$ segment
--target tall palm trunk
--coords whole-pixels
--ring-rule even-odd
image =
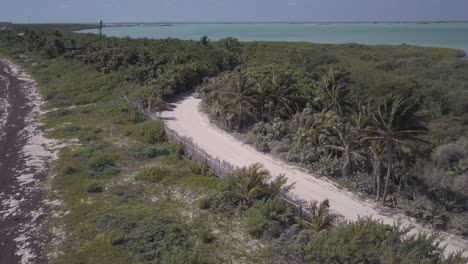
[[[392,144],[391,143],[387,145],[388,150],[387,155],[388,162],[387,167],[388,165],[387,171],[387,175],[386,175],[384,191],[383,196],[383,203],[385,203],[388,193],[390,178],[392,177],[393,171],[394,153]]]
[[[242,118],[242,100],[239,105],[239,112],[238,121],[238,125],[237,129],[240,130],[241,126]]]
[[[373,187],[374,191],[376,194],[376,201],[380,200],[381,178],[380,172],[381,174],[381,162],[379,159],[375,159],[373,162]]]
[[[342,176],[346,179],[350,179],[351,177],[352,171],[351,154],[348,147],[346,150],[344,154],[343,174]]]
[[[264,108],[265,101],[264,96],[260,96],[259,105],[260,105],[260,109],[261,119],[264,120],[265,118],[264,112],[265,112],[264,110],[265,106]]]

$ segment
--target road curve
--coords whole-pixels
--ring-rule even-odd
[[[306,173],[302,169],[289,165],[270,156],[257,151],[253,148],[238,141],[234,137],[214,126],[210,123],[206,115],[199,111],[199,104],[201,100],[190,96],[186,96],[168,107],[165,111],[158,113],[158,118],[163,119],[168,127],[176,131],[179,135],[192,138],[194,142],[204,149],[209,154],[227,161],[236,166],[241,167],[250,165],[254,163],[260,163],[274,175],[285,174],[290,182],[295,182],[295,187],[292,193],[299,198],[305,200],[320,200],[329,199],[333,209],[350,220],[356,220],[361,216],[370,216],[387,224],[392,224],[398,219],[405,227],[412,224],[416,226],[411,233],[424,232],[432,232],[431,230],[423,227],[410,218],[402,214],[387,214],[378,209],[375,203],[368,201],[364,201],[350,192],[339,189],[329,180],[312,176]],[[446,254],[462,250],[467,250],[464,255],[468,256],[468,243],[459,237],[442,232],[443,240],[441,245],[446,245]]]
[[[41,100],[40,96],[36,89],[34,81],[20,68],[6,60],[0,60],[0,264],[33,263],[47,263],[44,253],[44,238],[40,229],[46,215],[44,203],[44,185],[48,164],[52,154],[47,148],[50,142],[43,137],[36,121],[40,113],[39,109]]]

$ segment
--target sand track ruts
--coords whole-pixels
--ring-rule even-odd
[[[182,136],[190,137],[198,145],[214,157],[218,157],[229,162],[233,165],[241,167],[256,163],[260,163],[274,175],[285,174],[290,182],[295,182],[295,187],[292,193],[302,200],[320,200],[329,199],[333,209],[348,219],[355,220],[360,216],[370,216],[387,224],[393,224],[397,219],[405,226],[412,224],[417,226],[410,232],[414,233],[423,232],[434,232],[429,228],[423,227],[414,220],[402,214],[390,213],[385,213],[374,203],[370,201],[364,201],[351,193],[338,188],[330,181],[324,178],[315,177],[294,166],[289,165],[270,156],[257,151],[251,147],[240,142],[232,136],[212,125],[205,114],[199,111],[199,104],[201,100],[190,96],[186,96],[169,106],[167,110],[158,113],[158,117],[163,119],[168,127]],[[468,250],[468,243],[461,238],[447,233],[442,233],[443,238],[442,245],[446,245],[446,253],[462,250]],[[464,253],[468,256],[468,252]]]

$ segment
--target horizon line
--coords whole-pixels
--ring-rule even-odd
[[[185,24],[237,24],[269,23],[273,24],[278,23],[302,24],[309,23],[468,23],[468,20],[392,20],[370,21],[115,21],[105,22],[103,19],[103,23],[108,24]],[[25,24],[81,24],[86,25],[99,24],[100,19],[95,22],[29,22],[31,23],[18,22],[2,21],[1,23],[8,23],[24,25]]]

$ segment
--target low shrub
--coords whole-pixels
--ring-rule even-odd
[[[446,229],[447,226],[450,220],[449,215],[446,209],[442,205],[435,203],[427,198],[420,196],[414,196],[413,200],[403,199],[399,199],[398,202],[399,207],[404,210],[405,214],[409,216],[414,217],[423,222],[428,223],[440,229]]]
[[[263,233],[268,222],[268,219],[262,214],[257,210],[248,210],[246,213],[246,229],[249,234],[257,238],[260,238]]]
[[[187,240],[181,228],[176,224],[165,220],[157,219],[152,219],[144,222],[135,228],[128,236],[128,243],[129,247],[139,260],[157,263],[162,258],[164,254],[180,247],[186,250]],[[165,255],[164,258],[168,258],[170,256]],[[166,263],[172,263],[171,261]],[[175,256],[171,256],[171,258]]]
[[[454,165],[459,163],[462,159],[468,158],[468,138],[461,138],[453,143],[442,145],[436,148],[433,153],[431,157],[433,161],[438,167],[447,169],[451,169]]]
[[[152,146],[139,146],[137,147],[133,147],[129,149],[129,154],[134,158],[138,160],[145,159],[150,159],[154,158],[158,156],[167,155],[171,153],[167,150]]]
[[[137,109],[131,106],[126,102],[122,101],[118,101],[120,102],[115,102],[110,108],[110,113],[112,118],[112,122],[119,124],[125,125],[126,124],[134,124],[142,122],[145,120],[143,114]]]
[[[259,201],[255,203],[253,208],[258,210],[260,212],[270,220],[277,221],[281,223],[282,225],[286,225],[292,223],[294,215],[291,208],[286,205],[285,202],[277,198],[273,198],[267,200]]]
[[[185,249],[181,248],[177,248],[171,251],[167,251],[163,252],[162,257],[161,264],[200,264],[204,263],[199,255],[195,254],[193,254]]]
[[[73,135],[83,130],[82,129],[80,126],[70,125],[68,126],[66,126],[60,129],[66,134],[70,134]]]
[[[125,235],[129,234],[134,227],[134,223],[130,222],[128,218],[128,217],[120,215],[106,214],[105,214],[100,215],[100,216],[96,226],[96,232],[101,232],[109,234],[113,232],[114,231],[120,231],[124,233]]]
[[[467,197],[468,193],[468,139],[464,138],[461,138],[455,142],[439,146],[434,151],[431,156],[431,162],[426,164],[423,169],[423,172],[416,175],[428,186],[433,188],[434,187],[452,192]]]
[[[151,166],[153,167],[148,167],[138,172],[135,179],[139,180],[151,182],[155,182],[154,183],[162,181],[163,179],[171,174],[171,169],[166,166]]]
[[[88,163],[88,167],[97,172],[102,172],[108,168],[111,167],[115,166],[114,158],[108,155],[104,154],[100,154],[98,153],[89,159]]]
[[[64,117],[69,115],[73,112],[68,109],[59,109],[57,110],[48,112],[47,114],[46,112],[46,117],[52,119],[54,119]]]
[[[131,201],[140,197],[142,197],[144,190],[143,186],[140,184],[126,184],[122,185],[118,185],[113,188],[112,192],[116,194],[118,198],[120,203],[127,203]]]
[[[95,181],[90,181],[86,186],[86,191],[89,193],[100,193],[104,191],[104,185],[103,187],[102,183]]]
[[[294,223],[294,216],[291,208],[287,207],[283,201],[274,198],[272,199],[257,201],[252,208],[248,209],[246,213],[246,226],[248,233],[255,237],[260,238],[258,237],[274,238],[279,237],[282,232],[292,224]]]
[[[85,143],[89,143],[97,140],[98,138],[98,137],[97,133],[85,131],[83,131],[78,134],[78,138],[80,141],[81,142]]]
[[[236,195],[228,191],[220,191],[222,192],[217,192],[205,198],[206,200],[207,201],[203,201],[203,206],[210,208],[216,211],[224,212],[228,212],[233,210],[234,209],[238,208],[241,203],[241,199]]]
[[[73,156],[74,157],[80,160],[81,162],[85,163],[89,163],[90,159],[94,156],[100,154],[102,149],[105,149],[106,145],[104,143],[100,142],[96,142],[96,143],[76,148],[72,150]]]
[[[215,240],[215,236],[214,235],[211,231],[211,230],[205,227],[202,227],[198,232],[198,236],[201,240],[203,243],[208,244],[214,241]]]
[[[176,154],[180,160],[181,159],[184,157],[185,153],[185,152],[184,148],[182,144],[173,144],[172,147],[172,152]]]
[[[357,221],[342,225],[335,229],[327,232],[322,232],[313,236],[310,241],[304,248],[305,259],[310,263],[422,263],[464,263],[462,256],[450,256],[447,260],[444,256],[444,249],[439,246],[437,237],[424,235],[412,236],[408,236],[409,229],[402,229],[398,226],[390,226],[369,218],[365,218]]]
[[[116,245],[123,244],[125,241],[125,233],[121,230],[116,229],[118,230],[113,230],[108,234],[109,240],[109,241],[111,244],[112,245]]]
[[[198,205],[199,209],[205,210],[210,208],[211,206],[211,197],[209,196],[207,197],[205,197],[199,200]]]
[[[81,106],[79,109],[79,113],[83,114],[84,115],[94,112],[92,111],[94,110],[92,106],[88,105],[83,105],[85,106]]]
[[[318,162],[316,162],[310,165],[310,168],[318,173],[322,175],[326,175],[338,178],[342,175],[342,161],[343,160],[332,157],[321,157]]]
[[[197,175],[213,175],[213,174],[209,166],[207,161],[203,162],[198,162],[189,160],[187,164],[191,172]]]
[[[308,264],[303,257],[303,250],[314,234],[311,230],[302,228],[300,225],[296,224],[290,227],[281,234],[279,238],[271,241],[271,245],[268,247],[268,251],[271,252],[271,257],[268,263],[275,264]]]
[[[64,166],[62,170],[63,173],[68,175],[73,174],[77,172],[78,172],[78,170],[75,166],[68,164]]]
[[[149,122],[146,122],[135,125],[128,127],[125,133],[128,136],[134,136],[142,142],[148,144],[154,144],[158,143],[163,142],[165,138],[165,134],[164,123],[160,121],[153,121]]]
[[[273,139],[273,133],[271,125],[267,123],[262,122],[258,122],[260,123],[255,124],[252,129],[247,135],[247,143],[251,144],[258,150],[266,153],[270,152],[270,148],[269,145],[270,143]]]

